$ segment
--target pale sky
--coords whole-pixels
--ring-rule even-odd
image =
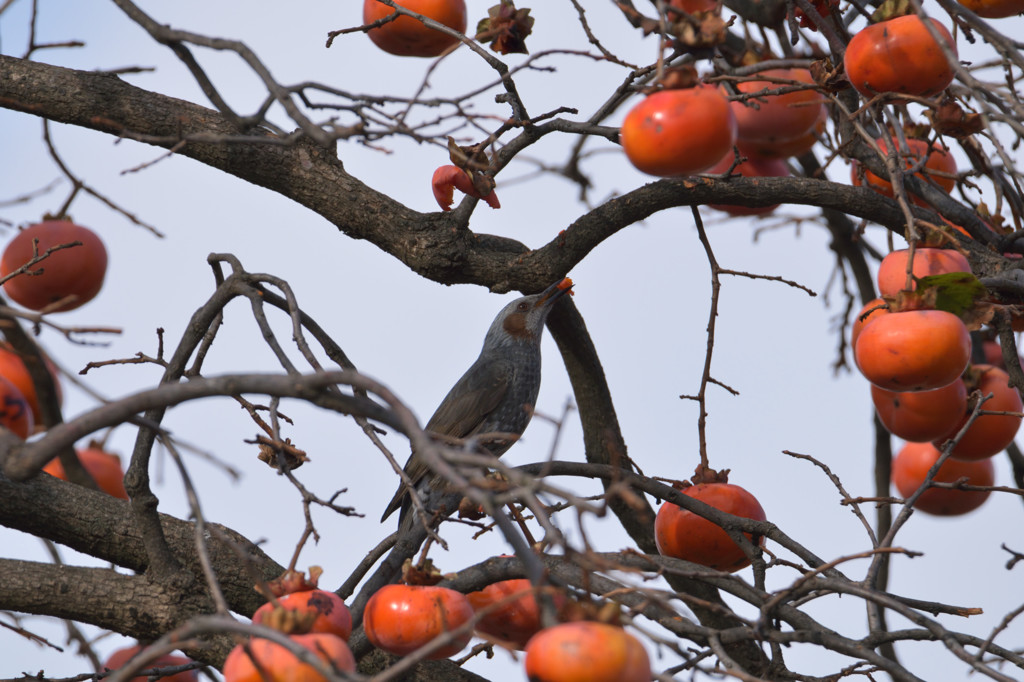
[[[76,199],[70,214],[103,236],[111,255],[106,287],[93,303],[53,320],[69,326],[118,326],[124,333],[102,339],[106,346],[75,346],[49,330],[40,339],[59,365],[74,373],[91,361],[156,353],[156,328],[163,327],[169,354],[190,316],[214,290],[206,254],[232,252],[249,271],[269,273],[289,281],[303,309],[325,327],[362,371],[385,383],[424,420],[476,355],[492,317],[512,295],[496,296],[474,286],[443,287],[423,279],[367,242],[352,241],[317,215],[279,196],[179,157],[160,161],[139,172],[123,172],[163,156],[158,149],[54,124],[53,139],[66,163],[88,183],[167,236],[159,240],[90,197]],[[712,373],[740,395],[710,388],[708,433],[711,464],[756,495],[770,520],[827,561],[871,549],[866,533],[821,470],[782,451],[810,454],[828,465],[852,495],[872,496],[872,429],[868,385],[858,374],[832,372],[845,300],[833,277],[834,259],[824,227],[790,219],[814,212],[785,205],[765,220],[730,219],[709,209],[703,211],[713,248],[722,267],[794,280],[819,293],[817,298],[781,283],[726,276],[722,289]],[[610,238],[571,272],[580,309],[604,365],[630,455],[647,475],[686,479],[697,464],[696,406],[678,396],[697,392],[703,364],[711,277],[688,207],[663,212]],[[352,92],[413,96],[430,62],[383,55],[361,34],[343,36],[325,50],[326,32],[360,23],[358,3],[301,2],[277,13],[255,13],[236,2],[139,3],[160,22],[203,34],[244,40],[284,84],[313,79]],[[994,494],[982,508],[966,517],[938,519],[917,513],[895,543],[924,555],[894,558],[890,590],[896,594],[985,609],[968,621],[942,616],[945,626],[984,637],[1024,596],[1000,543],[1024,552],[1017,526],[1020,499]],[[255,426],[231,400],[212,399],[173,410],[165,426],[243,473],[238,483],[194,455],[187,460],[207,517],[257,539],[278,562],[286,563],[304,525],[297,492],[254,457]],[[296,475],[322,497],[347,487],[338,503],[355,506],[365,518],[346,518],[315,512],[321,543],[307,547],[298,565],[323,565],[322,587],[335,590],[375,541],[393,530],[393,518],[383,528],[377,521],[397,482],[383,458],[350,421],[285,402],[281,409],[298,421],[287,434],[312,458]],[[39,41],[83,40],[87,47],[37,52],[38,60],[84,69],[156,67],[124,78],[135,85],[208,105],[171,51],[151,41],[110,3],[92,3],[87,10],[43,2]],[[542,246],[584,212],[574,185],[552,174],[531,178],[527,158],[559,164],[575,139],[551,135],[498,175],[499,211],[479,204],[470,228]],[[431,172],[448,160],[444,148],[389,138],[374,149],[342,142],[338,152],[351,174],[418,211],[437,211],[430,189]],[[558,68],[520,73],[519,89],[534,116],[562,105],[576,107],[582,120],[627,76],[624,68],[558,54],[537,63]],[[0,201],[43,186],[59,176],[41,141],[41,122],[0,109]],[[259,338],[246,302],[235,303],[205,366],[207,374],[278,370]],[[52,677],[90,672],[85,658],[35,646],[0,628],[0,678],[43,670]],[[607,47],[637,64],[651,63],[657,54],[655,40],[641,38],[609,3],[588,3],[588,21]],[[595,203],[650,181],[629,166],[619,148],[594,139],[585,168],[595,183],[590,196]],[[570,1],[534,2],[533,52],[558,44],[589,51]],[[246,114],[264,95],[237,57],[195,49],[232,104]],[[427,96],[456,95],[492,78],[479,59],[461,49],[432,74]],[[936,643],[899,648],[904,665],[924,679],[961,679],[968,668]],[[155,385],[160,368],[132,365],[93,370],[83,380],[110,399]],[[554,342],[546,336],[539,413],[557,416],[572,394]],[[445,571],[454,571],[507,549],[493,538],[472,542],[464,529],[448,530],[452,551],[433,555]],[[847,635],[865,632],[862,603],[830,596],[806,607],[813,616]],[[505,460],[521,464],[547,458],[554,431],[537,418]],[[19,56],[24,49],[29,3],[23,0],[2,15],[0,53]],[[832,673],[850,662],[807,645],[786,652],[790,667],[806,674]],[[0,207],[0,219],[26,225],[63,203],[67,183],[28,205]],[[39,540],[0,528],[0,546],[8,558],[49,560]],[[175,469],[163,460],[160,510],[183,517],[188,510]],[[468,666],[493,680],[524,680],[520,665],[503,654]],[[629,540],[609,524],[587,520],[587,529],[607,552],[629,547]],[[580,428],[572,415],[561,436],[558,458],[582,460]],[[96,402],[64,380],[66,420],[92,408]],[[22,625],[64,647],[62,626],[31,616]],[[135,431],[122,427],[110,437],[111,450],[130,452]],[[769,573],[769,589],[782,589],[798,575],[777,568]],[[1024,631],[1018,623],[997,640],[1013,647]],[[884,251],[883,229],[868,225],[867,239]],[[119,636],[95,644],[102,656],[125,642]],[[1012,482],[1003,457],[996,459],[998,485]],[[404,460],[408,444],[391,434],[385,441]],[[995,24],[1008,35],[1020,36],[1020,19]],[[858,560],[843,566],[849,576],[860,577],[868,563]],[[469,0],[472,23],[492,2]],[[835,162],[829,175],[848,182],[848,166]],[[505,114],[501,107],[482,97],[477,110]],[[96,563],[65,550],[68,564]],[[283,342],[291,337],[283,317],[276,322]],[[656,669],[670,666],[647,645]]]

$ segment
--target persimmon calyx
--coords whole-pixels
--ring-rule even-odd
[[[289,569],[276,578],[269,581],[264,586],[258,585],[256,590],[262,594],[268,591],[273,597],[278,597],[296,592],[312,590],[318,588],[318,581],[323,572],[321,566],[309,566],[308,577],[301,571]]]
[[[728,483],[729,468],[717,471],[703,464],[700,464],[696,467],[694,476],[690,480],[693,485],[697,485],[711,483]]]
[[[447,577],[433,564],[432,559],[426,558],[420,564],[414,565],[411,559],[406,559],[402,568],[402,582],[408,585],[431,586],[438,584]]]

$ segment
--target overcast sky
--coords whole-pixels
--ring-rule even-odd
[[[368,243],[350,240],[322,218],[281,197],[183,158],[163,159],[138,172],[124,172],[162,157],[162,150],[53,124],[53,141],[66,162],[82,179],[167,236],[159,239],[87,195],[75,200],[71,215],[103,236],[111,255],[106,288],[95,301],[53,321],[70,326],[119,326],[121,335],[90,338],[105,345],[75,346],[47,329],[39,339],[59,364],[74,374],[88,362],[156,352],[158,326],[173,349],[191,314],[214,291],[207,253],[232,252],[249,271],[269,273],[289,281],[303,309],[323,325],[362,371],[384,382],[424,420],[476,355],[492,316],[510,299],[472,286],[445,287],[425,280]],[[714,251],[723,267],[795,280],[818,293],[817,297],[777,282],[724,279],[712,374],[740,395],[709,389],[709,450],[712,467],[732,469],[732,481],[756,494],[771,521],[826,560],[870,549],[867,534],[821,471],[782,452],[806,453],[828,464],[853,495],[873,496],[871,407],[867,383],[857,374],[833,372],[844,305],[824,227],[792,219],[814,213],[785,205],[765,220],[729,219],[709,209],[703,211]],[[709,268],[687,207],[663,212],[610,238],[569,274],[577,284],[575,300],[602,358],[630,455],[647,475],[688,478],[698,461],[695,405],[678,397],[697,392],[704,360],[710,288]],[[359,33],[342,37],[325,50],[326,32],[360,23],[359,3],[303,2],[262,14],[239,2],[140,2],[159,22],[206,35],[240,39],[256,51],[281,83],[316,80],[352,92],[413,96],[431,62],[386,56]],[[948,627],[984,637],[1024,596],[1001,542],[1022,552],[1019,498],[995,494],[977,513],[945,520],[917,513],[895,543],[924,555],[895,558],[890,589],[897,594],[985,609],[969,621],[942,617]],[[208,519],[238,529],[286,564],[304,526],[298,493],[255,458],[253,422],[228,399],[211,399],[172,410],[165,424],[178,436],[241,472],[239,481],[195,455],[187,460]],[[322,540],[304,551],[299,566],[323,565],[322,586],[333,590],[392,524],[377,521],[397,482],[385,461],[351,422],[286,402],[282,408],[297,424],[286,432],[312,459],[296,475],[322,497],[347,487],[338,503],[355,506],[365,518],[315,515]],[[35,58],[80,69],[155,68],[124,78],[135,85],[208,105],[183,66],[109,3],[41,3],[38,41],[84,40],[85,48],[46,50]],[[478,205],[470,228],[540,247],[583,212],[576,186],[554,175],[533,176],[527,158],[560,164],[574,139],[551,135],[497,177],[502,209]],[[448,156],[442,147],[387,138],[375,150],[349,142],[338,147],[351,174],[418,211],[435,211],[429,176]],[[563,54],[537,62],[553,68],[520,73],[518,87],[533,115],[564,106],[577,107],[583,120],[626,76],[625,69]],[[0,201],[44,186],[60,176],[41,143],[41,121],[0,109]],[[205,373],[279,370],[260,339],[246,302],[230,307]],[[52,677],[88,672],[88,663],[68,646],[62,655],[0,629],[0,678],[43,670]],[[612,144],[594,139],[586,166],[595,203],[648,182]],[[590,25],[608,48],[638,65],[653,62],[657,45],[631,28],[610,3],[587,3]],[[556,45],[591,51],[567,0],[532,2],[534,53]],[[236,56],[195,50],[235,109],[249,113],[265,94]],[[427,96],[457,94],[494,78],[477,57],[461,49],[432,74]],[[93,370],[82,380],[109,399],[155,385],[160,368],[132,365]],[[924,679],[959,679],[967,668],[935,643],[899,649],[906,666]],[[572,394],[554,342],[544,338],[545,370],[537,411],[558,416]],[[453,550],[433,555],[444,571],[453,571],[506,549],[492,538],[473,542],[464,530],[447,533]],[[829,597],[805,608],[846,635],[865,632],[861,603]],[[555,430],[537,418],[506,460],[522,464],[547,457]],[[29,2],[20,0],[0,19],[0,53],[23,54]],[[0,219],[22,226],[59,207],[69,189],[67,183],[30,204],[0,208]],[[786,661],[806,675],[833,672],[849,662],[807,646],[793,646]],[[39,540],[0,528],[4,557],[49,560]],[[184,517],[188,510],[177,475],[164,459],[160,509]],[[495,661],[477,660],[469,667],[496,680],[523,680],[519,665],[500,652]],[[564,428],[557,455],[570,461],[583,459],[580,429],[573,415]],[[96,401],[64,379],[66,419],[93,408]],[[630,546],[622,532],[588,519],[604,551]],[[27,618],[23,625],[65,647],[62,627],[43,618]],[[109,437],[112,450],[130,452],[135,431],[122,427]],[[770,574],[769,588],[784,588],[797,574],[779,568]],[[1016,624],[997,641],[1013,647],[1024,631]],[[404,440],[391,434],[385,440],[402,459],[408,451]],[[103,655],[125,642],[111,636],[95,645]],[[867,239],[885,249],[882,228],[868,226]],[[1011,484],[1007,463],[998,457],[997,483]],[[471,23],[492,3],[469,0]],[[998,23],[1007,35],[1020,35],[1021,20]],[[868,564],[853,560],[844,570],[858,578]],[[846,182],[849,168],[836,162],[829,174]],[[507,113],[484,96],[478,111]],[[96,563],[65,550],[68,564]],[[290,338],[286,319],[276,320],[283,341]],[[290,129],[278,110],[273,120]]]

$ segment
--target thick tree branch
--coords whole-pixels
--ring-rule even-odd
[[[166,148],[176,148],[177,153],[286,196],[326,218],[351,238],[368,240],[426,278],[443,283],[475,283],[496,291],[536,292],[568,271],[608,236],[655,213],[677,206],[729,203],[748,206],[789,203],[837,209],[903,233],[905,220],[899,205],[869,189],[807,178],[691,178],[657,181],[612,200],[582,216],[561,235],[553,224],[551,243],[532,251],[513,239],[471,233],[459,220],[468,220],[470,213],[418,213],[348,175],[334,151],[300,138],[284,139],[260,127],[241,134],[224,115],[205,107],[141,89],[111,75],[67,69],[0,55],[0,106]],[[916,215],[928,216],[927,210],[914,209]]]
[[[90,624],[138,638],[152,639],[182,624],[191,616],[213,610],[207,594],[197,590],[186,593],[174,593],[161,583],[152,581],[143,576],[130,576],[103,568],[57,565],[0,558],[0,604],[3,608],[25,613],[52,616]]]
[[[194,524],[160,514],[166,541],[179,562],[193,578],[186,589],[171,589],[168,585],[122,575],[106,569],[70,569],[66,567],[31,565],[27,574],[0,568],[0,608],[71,618],[143,639],[154,639],[195,615],[212,611],[212,601],[205,589],[195,543]],[[47,539],[96,558],[144,575],[148,560],[141,535],[133,522],[126,501],[42,474],[29,482],[15,483],[0,475],[0,494],[6,503],[0,506],[0,525]],[[265,601],[252,587],[259,580],[270,580],[285,570],[245,537],[223,526],[208,524],[210,531],[205,546],[224,596],[232,610],[248,616]],[[27,580],[36,596],[18,596]],[[99,602],[104,608],[91,609]],[[122,589],[125,598],[116,597]]]

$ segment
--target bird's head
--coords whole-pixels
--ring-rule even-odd
[[[503,308],[492,323],[487,335],[487,342],[492,343],[539,342],[540,337],[547,317],[555,302],[573,288],[572,279],[565,278],[553,284],[540,293],[523,297],[512,301]]]

